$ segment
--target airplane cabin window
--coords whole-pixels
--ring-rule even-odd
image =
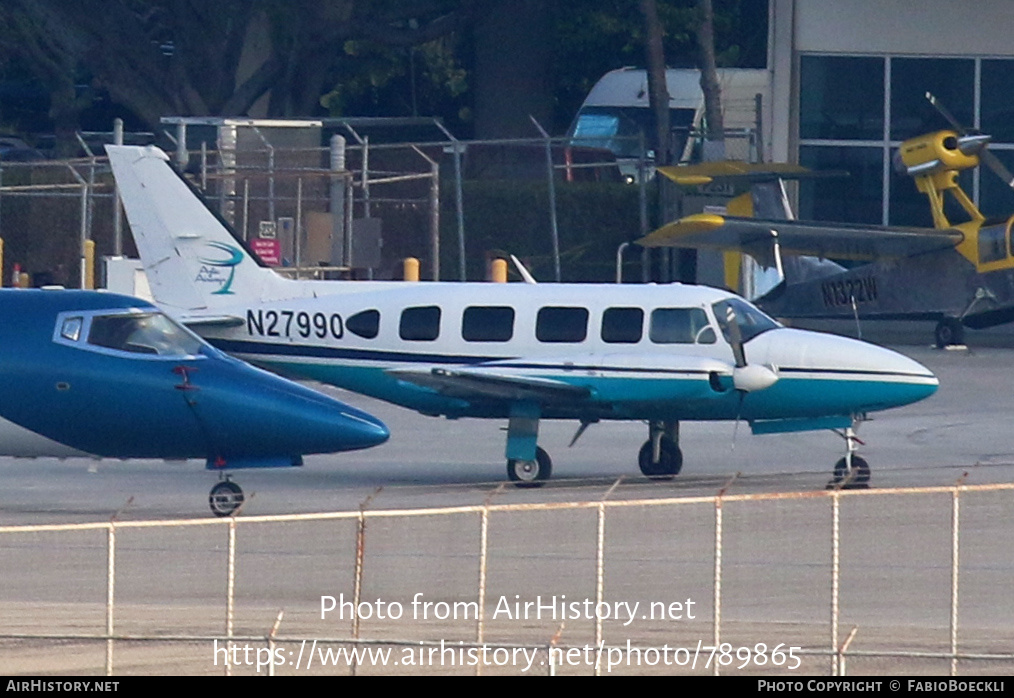
[[[980,263],[992,262],[1007,259],[1007,243],[1006,238],[1007,226],[1005,222],[1000,224],[991,226],[983,226],[980,230],[978,236],[978,244]]]
[[[689,344],[699,343],[706,344],[714,343],[717,339],[714,331],[710,326],[707,316],[702,308],[659,308],[652,311],[650,324],[649,337],[653,343],[664,344],[674,343]]]
[[[374,308],[370,310],[362,311],[347,318],[345,324],[345,328],[354,334],[367,339],[375,339],[379,333],[380,312]]]
[[[465,309],[462,316],[462,338],[467,341],[482,342],[505,342],[510,340],[513,335],[515,312],[513,308],[506,306],[470,306]]]
[[[611,343],[636,343],[641,340],[643,333],[643,323],[644,313],[641,308],[629,307],[612,307],[605,310],[602,318],[601,337],[604,342]]]
[[[80,337],[83,321],[82,317],[73,317],[64,319],[60,333],[62,337],[68,340],[77,342]]]
[[[575,343],[584,341],[587,335],[587,327],[589,312],[586,308],[574,307],[543,307],[538,311],[536,326],[536,338],[542,342],[565,343]]]
[[[200,353],[201,341],[181,328],[164,315],[152,313],[150,314],[126,314],[92,317],[88,338],[88,343],[95,346],[133,353],[166,356],[192,356]]]
[[[414,341],[435,341],[439,335],[439,330],[441,310],[438,306],[422,306],[403,309],[399,326],[399,335],[403,340]]]

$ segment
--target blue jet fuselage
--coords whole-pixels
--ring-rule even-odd
[[[296,464],[302,455],[361,449],[383,442],[389,436],[386,427],[372,416],[321,394],[231,358],[173,324],[148,303],[135,298],[88,291],[0,289],[0,415],[1,451],[12,456],[86,455],[122,458],[205,458],[222,466]],[[115,332],[130,330],[133,324],[145,325],[134,332],[146,335],[141,343],[116,344]]]

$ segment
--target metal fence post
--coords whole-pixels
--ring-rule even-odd
[[[110,522],[107,531],[107,587],[106,610],[106,650],[105,671],[107,676],[111,676],[113,672],[113,648],[114,642],[112,638],[114,630],[115,569],[115,524]]]
[[[332,237],[331,246],[331,262],[340,265],[346,265],[349,258],[349,251],[345,247],[345,188],[342,178],[346,169],[346,141],[343,136],[336,134],[331,137],[330,144],[330,169],[333,175],[330,181],[330,202],[332,219],[331,232]]]
[[[561,272],[558,227],[556,207],[555,179],[552,152],[551,139],[549,135],[532,115],[528,116],[545,140],[545,145],[547,165],[548,189],[550,202],[550,216],[555,282],[561,282]]]
[[[224,666],[225,675],[231,675],[231,662],[228,655],[231,651],[232,645],[231,639],[233,635],[234,627],[235,556],[236,552],[236,516],[230,516],[228,522],[227,574],[226,597],[226,617],[225,621],[227,656]]]
[[[722,502],[722,492],[714,498],[715,514],[715,525],[713,607],[713,645],[716,655],[721,641],[721,596],[722,562],[723,511]],[[713,675],[717,676],[719,672],[718,662],[716,660],[713,667]]]
[[[957,483],[952,492],[951,543],[951,598],[950,631],[950,649],[951,653],[950,676],[957,676],[957,647],[958,613],[959,567],[959,525],[960,503],[959,497],[960,487]]]
[[[467,277],[463,209],[463,197],[462,182],[461,159],[462,149],[458,140],[440,121],[434,121],[435,125],[445,134],[452,143],[455,178],[455,200],[459,264],[459,281],[466,281]]]
[[[840,491],[836,490],[831,493],[832,507],[832,529],[831,533],[832,543],[831,600],[831,626],[830,630],[831,636],[832,662],[831,669],[832,675],[838,675],[840,664],[845,658],[838,655],[839,597],[840,587]]]
[[[113,187],[113,227],[114,231],[113,250],[114,256],[122,256],[123,252],[123,245],[122,222],[121,205],[119,197],[118,188],[114,178]],[[123,120],[120,118],[115,118],[113,122],[113,141],[115,145],[123,145]]]
[[[488,504],[480,511],[480,540],[478,586],[478,606],[476,636],[476,643],[481,646],[484,642],[484,609],[486,592],[488,552],[488,527],[489,511]],[[482,665],[480,661],[476,666],[476,675],[481,675]]]

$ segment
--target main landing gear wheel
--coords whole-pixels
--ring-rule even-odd
[[[844,456],[834,465],[833,476],[829,489],[840,485],[844,489],[868,489],[871,472],[869,465],[864,459],[858,456],[851,456],[851,471]]]
[[[241,487],[237,484],[231,481],[226,480],[220,482],[213,486],[209,495],[209,504],[213,514],[220,517],[231,516],[243,503],[245,498]]]
[[[964,327],[958,318],[944,318],[939,321],[935,330],[935,341],[938,348],[943,349],[951,345],[959,345],[964,344]]]
[[[667,478],[678,475],[682,468],[683,458],[681,450],[671,439],[663,437],[659,443],[659,461],[654,463],[652,444],[650,439],[644,443],[639,452],[638,459],[638,464],[641,471],[646,477],[658,479]]]
[[[507,462],[507,477],[519,487],[541,487],[551,474],[552,463],[548,453],[540,447],[536,447],[536,460],[528,460],[512,459]]]

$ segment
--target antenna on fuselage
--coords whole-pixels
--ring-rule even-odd
[[[526,284],[537,284],[537,282],[533,275],[529,272],[525,266],[515,255],[511,254],[510,258]]]

